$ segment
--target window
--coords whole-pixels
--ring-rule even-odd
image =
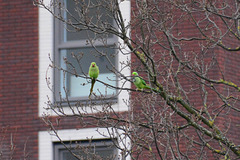
[[[65,141],[66,146],[72,150],[74,154],[78,155],[81,159],[97,159],[112,160],[117,159],[117,154],[118,156],[117,149],[114,145],[113,141],[109,139],[104,139],[106,140],[94,140],[90,142],[91,141],[81,141],[71,142],[66,143]],[[62,144],[58,142],[59,143],[54,143],[54,160],[77,160]]]
[[[82,77],[88,75],[88,70],[91,62],[96,62],[99,68],[100,72],[98,79],[112,86],[117,86],[117,78],[113,72],[113,68],[117,67],[117,48],[116,50],[117,38],[113,35],[97,29],[101,33],[97,34],[80,24],[78,25],[70,25],[65,25],[58,20],[55,20],[55,49],[54,60],[56,65],[66,71],[55,69],[55,93],[60,95],[56,96],[64,99],[67,97],[70,101],[83,100],[88,99],[91,85],[90,80]],[[107,24],[114,25],[114,21],[109,11],[103,7],[101,7],[106,5],[98,5],[102,1],[94,0],[77,1],[69,0],[61,0],[65,8],[61,13],[64,19],[67,20],[73,24],[83,21],[84,17],[80,10],[82,6],[87,5],[89,6],[86,20],[90,20],[93,25],[105,25]],[[100,95],[107,98],[116,96],[116,89],[107,87],[103,83],[96,82],[93,91],[96,95]],[[94,43],[92,47],[90,42]],[[81,76],[75,76],[75,74],[79,75]],[[78,32],[75,32],[77,28]]]
[[[62,141],[67,142],[73,142],[73,140],[79,140],[77,144],[76,145],[86,144],[85,145],[85,146],[89,146],[89,138],[87,137],[91,137],[93,143],[90,144],[95,144],[96,146],[104,148],[105,152],[109,152],[110,149],[114,156],[116,152],[118,159],[122,159],[129,160],[131,159],[129,154],[127,155],[122,154],[121,149],[128,150],[130,149],[131,145],[130,140],[123,131],[124,130],[111,130],[113,129],[108,130],[105,128],[83,128],[81,129],[76,129],[58,130],[57,132]],[[39,131],[38,135],[39,139],[38,140],[39,156],[38,160],[53,160],[54,155],[60,155],[64,153],[60,153],[61,151],[66,153],[67,154],[64,149],[66,149],[61,145],[59,146],[60,143],[58,138],[55,136],[53,131]],[[114,148],[116,147],[111,144],[114,143],[110,140],[114,140],[114,142],[118,144],[118,148]],[[74,149],[73,143],[68,143],[67,145],[73,146]],[[56,151],[60,149],[60,152]],[[59,149],[54,149],[57,148]]]
[[[46,114],[49,114],[53,116],[58,114],[50,110],[46,110],[47,107],[46,104],[49,100],[52,102],[59,101],[59,96],[58,94],[60,91],[62,96],[64,93],[60,86],[60,77],[62,73],[55,70],[49,69],[50,62],[49,57],[56,62],[55,64],[59,66],[60,62],[64,60],[60,56],[60,51],[65,49],[67,51],[71,49],[77,49],[86,47],[90,47],[92,49],[90,45],[86,45],[86,40],[72,40],[71,42],[69,38],[67,42],[63,42],[63,35],[67,33],[62,33],[62,29],[64,31],[63,25],[50,14],[47,10],[43,8],[39,8],[39,74],[39,101],[38,106],[39,110],[38,114],[40,118],[41,117]],[[111,48],[115,51],[116,56],[112,52],[113,59],[117,70],[122,74],[126,76],[131,76],[130,67],[122,68],[120,64],[127,64],[131,60],[131,56],[129,55],[129,51],[118,52],[115,48]],[[117,103],[113,104],[113,109],[118,112],[122,111],[126,111],[129,109],[125,102],[129,100],[130,96],[128,90],[123,90],[118,93],[116,99],[110,99]],[[123,18],[127,26],[130,22],[131,0],[126,0],[124,1],[120,1],[120,9],[123,14]],[[114,76],[113,82],[108,79],[107,83],[110,84],[112,83],[117,85],[119,87],[130,88],[131,84],[130,82],[127,82],[123,79],[118,79]],[[124,46],[124,42],[120,39],[116,39],[115,37],[108,35],[107,40],[108,48],[115,45],[116,42],[120,46]],[[82,97],[78,95],[80,97],[70,97],[70,100],[75,103],[74,99],[77,100],[83,100],[89,97]],[[68,107],[64,107],[64,112],[69,115],[73,114],[71,109]],[[82,89],[78,93],[78,94],[83,92],[84,86],[81,85],[81,82],[77,82],[78,84],[74,86]],[[48,6],[52,4],[53,0],[44,0],[44,4]],[[95,94],[101,87],[97,87],[98,83],[96,83],[94,89]],[[85,86],[86,95],[88,96],[90,88]],[[108,96],[111,97],[110,92],[116,93],[116,90],[110,90],[109,88]],[[86,73],[90,64],[85,65],[80,65],[85,67]],[[127,34],[130,38],[130,28],[126,28],[127,30]],[[96,46],[101,47],[102,43],[96,44],[100,42],[95,41]],[[105,90],[106,86],[102,86],[102,90],[106,91]],[[99,72],[102,73],[103,69],[101,67]],[[81,63],[85,62],[87,60],[81,60]],[[85,81],[87,80],[80,78],[76,78]],[[101,74],[99,75],[98,79],[101,78]],[[94,60],[89,60],[88,64],[89,63]],[[76,35],[81,33],[73,33]],[[118,80],[115,84],[114,80]],[[71,76],[69,74],[69,81]],[[47,77],[47,83],[45,82]],[[66,85],[66,80],[64,85]],[[112,72],[108,72],[109,74]],[[61,85],[63,86],[63,82]],[[69,91],[69,85],[68,88]]]

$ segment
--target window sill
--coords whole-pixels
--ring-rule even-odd
[[[71,115],[82,113],[87,114],[92,114],[96,113],[103,112],[107,109],[112,110],[116,112],[121,112],[128,111],[128,106],[125,104],[119,102],[118,99],[114,98],[116,99],[109,99],[102,102],[100,100],[96,101],[91,101],[87,100],[66,102],[55,102],[55,104],[52,104],[52,108],[47,109],[45,114],[47,114],[51,116]]]

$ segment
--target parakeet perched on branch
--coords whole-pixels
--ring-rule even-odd
[[[133,81],[134,85],[138,88],[137,89],[143,90],[141,89],[151,89],[151,87],[147,85],[146,84],[144,80],[143,81],[142,77],[139,76],[137,72],[134,72],[132,73],[133,77]]]
[[[95,62],[92,62],[89,68],[89,75],[91,79],[91,87],[89,97],[91,96],[93,89],[94,85],[99,74],[99,69]]]

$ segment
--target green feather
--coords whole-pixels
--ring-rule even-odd
[[[99,69],[95,62],[92,62],[89,68],[89,75],[91,79],[91,85],[89,97],[90,97],[93,91],[93,88],[97,78],[99,74]]]
[[[133,81],[134,85],[138,88],[136,89],[142,89],[140,90],[145,89],[151,89],[151,87],[145,84],[147,83],[143,80],[143,78],[139,76],[137,72],[133,72],[132,74],[134,77],[133,76]]]

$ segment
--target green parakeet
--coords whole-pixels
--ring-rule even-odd
[[[95,62],[92,62],[89,68],[89,75],[91,79],[91,87],[89,97],[91,96],[93,89],[94,85],[99,74],[99,69]]]
[[[134,72],[132,73],[133,77],[133,81],[134,85],[138,88],[136,89],[142,89],[140,90],[147,89],[151,89],[148,85],[147,86],[145,82],[142,78],[142,77],[139,76],[137,72]]]

